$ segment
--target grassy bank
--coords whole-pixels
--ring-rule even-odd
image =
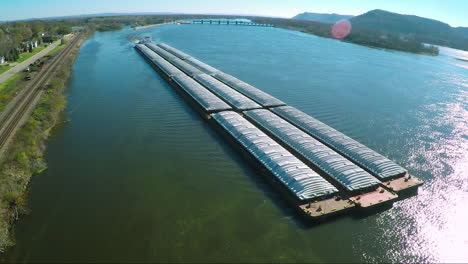
[[[63,43],[57,46],[48,53],[49,56],[53,56],[54,55],[64,47],[65,42],[61,42]]]
[[[36,48],[31,52],[27,52],[21,53],[19,59],[15,62],[20,63],[28,59],[37,54],[46,48],[46,46],[44,45],[42,45]]]
[[[9,65],[11,64],[7,64],[5,65],[1,65],[0,68],[0,74],[1,74],[9,70],[15,66]]]
[[[0,85],[0,112],[2,111],[15,95],[25,87],[27,83],[24,80],[25,74],[21,72],[16,74],[9,79],[5,82],[1,84]]]
[[[72,66],[81,45],[85,38],[83,38],[64,61],[60,69],[56,71],[50,81],[48,90],[45,92],[38,105],[25,125],[19,130],[9,148],[8,155],[2,163],[0,169],[0,252],[2,252],[9,246],[15,245],[10,233],[12,224],[17,220],[20,215],[26,213],[26,199],[28,183],[33,175],[41,172],[46,169],[46,164],[43,159],[43,154],[45,150],[45,142],[49,135],[50,131],[59,120],[60,114],[65,107],[66,101],[63,91],[69,78]]]

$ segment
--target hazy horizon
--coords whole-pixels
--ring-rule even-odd
[[[411,2],[400,0],[390,2],[379,0],[375,1],[367,0],[353,0],[344,2],[334,1],[323,2],[302,0],[293,0],[287,3],[281,2],[270,2],[262,0],[258,1],[239,0],[235,2],[222,2],[211,0],[204,0],[196,2],[186,0],[173,3],[147,0],[140,0],[136,3],[123,0],[112,1],[106,0],[97,1],[85,0],[77,2],[65,2],[54,0],[44,0],[39,2],[28,0],[5,0],[0,3],[0,21],[10,21],[73,16],[81,16],[112,13],[173,13],[219,15],[267,16],[289,18],[303,12],[322,13],[334,13],[346,15],[359,15],[374,9],[381,9],[396,13],[412,15],[438,20],[455,27],[462,26],[468,26],[468,19],[464,14],[468,7],[468,2],[461,0],[449,0],[444,2],[432,0],[428,1],[416,0]]]

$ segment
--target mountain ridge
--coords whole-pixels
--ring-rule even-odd
[[[446,23],[433,19],[411,15],[406,15],[383,10],[379,9],[375,9],[358,16],[351,18],[350,21],[353,27],[371,30],[378,32],[387,32],[400,34],[404,36],[410,36],[423,43],[426,43],[451,47],[459,49],[468,50],[468,27],[459,27],[455,28]]]
[[[292,19],[301,20],[305,20],[318,22],[327,23],[335,23],[340,20],[347,19],[349,19],[353,17],[352,15],[344,15],[333,13],[319,13],[305,12],[297,15],[292,18]]]

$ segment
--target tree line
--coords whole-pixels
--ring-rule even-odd
[[[426,54],[437,55],[439,52],[438,48],[430,45],[425,45],[413,34],[402,34],[380,30],[373,29],[362,26],[352,25],[352,29],[349,35],[344,38],[343,41],[354,43],[367,46],[397,50],[416,53],[422,53]],[[253,19],[255,22],[272,24],[278,27],[299,31],[312,34],[323,37],[332,38],[332,28],[333,24],[322,23],[318,22],[301,20],[274,18],[263,18],[258,17]]]
[[[0,57],[4,57],[8,61],[14,61],[18,59],[22,50],[21,47],[27,41],[50,42],[56,39],[60,36],[70,33],[73,26],[83,27],[91,31],[102,31],[119,30],[126,26],[139,26],[152,24],[156,24],[173,21],[180,19],[218,17],[222,16],[194,15],[138,15],[87,17],[74,17],[62,19],[55,19],[11,22],[4,23],[0,23]]]
[[[38,41],[38,43],[49,42],[51,36],[55,36],[67,34],[71,32],[71,25],[65,21],[53,20],[37,20],[33,21],[25,21],[6,23],[0,24],[0,57],[4,56],[7,61],[14,61],[18,59],[23,43],[27,41]]]
[[[4,56],[6,60],[13,61],[17,59],[19,55],[19,48],[24,41],[33,40],[37,40],[41,43],[51,41],[51,36],[58,36],[70,33],[73,26],[83,27],[91,31],[102,31],[119,30],[126,26],[131,26],[131,27],[162,23],[185,19],[218,18],[242,18],[238,16],[195,15],[187,14],[173,14],[165,15],[134,15],[112,16],[90,17],[78,17],[55,20],[40,20],[15,22],[0,24],[0,56]],[[352,32],[342,40],[345,41],[375,47],[398,50],[417,53],[438,54],[438,49],[432,46],[428,46],[421,43],[420,39],[410,34],[401,34],[379,30],[353,25]],[[323,37],[331,38],[331,24],[302,20],[274,18],[260,17],[247,17],[255,22],[268,24],[272,24],[278,27],[305,32]]]

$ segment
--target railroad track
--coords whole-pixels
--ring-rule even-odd
[[[0,161],[4,153],[5,153],[11,138],[13,138],[18,127],[23,119],[31,112],[33,107],[39,98],[43,91],[42,87],[46,85],[50,78],[66,56],[67,56],[79,40],[82,33],[79,33],[49,64],[42,74],[40,74],[34,78],[28,86],[20,92],[16,98],[10,103],[13,105],[5,107],[5,111],[0,118]]]

